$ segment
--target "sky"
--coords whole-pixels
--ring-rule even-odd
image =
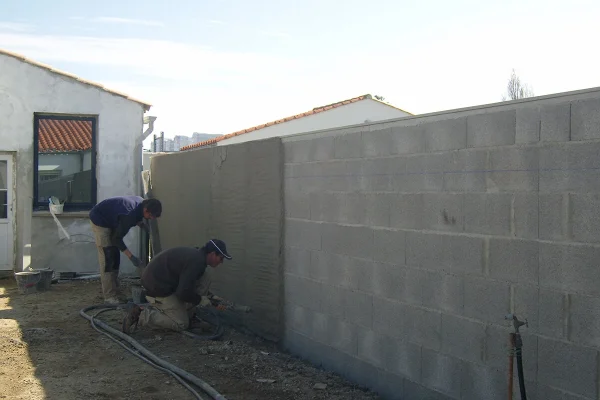
[[[600,56],[598,52],[600,1],[507,0],[501,1],[461,0],[450,1],[362,0],[179,0],[170,2],[158,0],[104,0],[97,2],[66,0],[0,0],[0,47],[154,104],[148,115],[157,116],[154,133],[165,132],[165,136],[190,135],[194,132],[224,134],[309,110],[315,107],[366,94],[380,95],[393,105],[415,114],[439,111],[501,101],[512,69],[539,95],[600,86]]]

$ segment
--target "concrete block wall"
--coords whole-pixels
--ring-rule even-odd
[[[284,138],[285,260],[285,344],[291,351],[379,392],[386,399],[506,399],[509,327],[503,316],[513,312],[530,323],[523,329],[525,376],[529,399],[599,399],[600,296],[600,91],[593,90],[462,110]]]

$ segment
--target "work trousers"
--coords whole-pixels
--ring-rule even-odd
[[[196,306],[190,303],[182,302],[175,294],[165,297],[154,297],[146,296],[148,301],[151,305],[150,307],[146,306],[142,312],[139,319],[139,325],[143,327],[154,328],[162,328],[180,332],[190,327],[191,318],[193,317]],[[196,293],[202,296],[207,296],[212,280],[211,275],[212,271],[207,267],[201,278],[196,281]]]
[[[113,301],[117,300],[119,287],[118,278],[120,266],[120,252],[118,248],[112,245],[110,238],[111,230],[108,228],[101,227],[94,224],[90,221],[95,238],[96,248],[97,248],[100,271],[102,290],[103,296],[105,301]]]

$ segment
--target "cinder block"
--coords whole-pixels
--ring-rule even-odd
[[[489,244],[489,271],[492,278],[513,282],[537,284],[539,277],[539,242],[515,239],[497,239],[491,238]]]
[[[406,161],[404,157],[395,157],[391,158],[385,158],[367,159],[361,160],[361,169],[358,173],[360,180],[360,190],[367,191],[396,191],[403,181],[406,170]]]
[[[321,250],[321,241],[322,223],[286,218],[285,223],[285,245],[289,247],[295,247],[310,250]]]
[[[346,219],[344,212],[344,203],[346,200],[341,193],[337,193],[318,191],[320,192],[312,192],[308,197],[310,208],[310,219],[319,222],[325,222],[338,223]]]
[[[285,317],[286,329],[292,329],[305,335],[310,335],[311,331],[311,326],[309,323],[308,315],[306,314],[311,311],[290,302],[285,304]]]
[[[289,218],[310,219],[310,202],[308,201],[309,195],[298,190],[290,190],[286,189],[284,192],[284,200],[285,216]],[[286,187],[287,186],[293,185],[293,178],[291,183],[286,183]]]
[[[363,155],[361,154],[362,148],[362,132],[355,132],[357,133],[344,134],[334,137],[334,157],[337,159],[342,159],[359,158]]]
[[[586,294],[594,296],[600,296],[600,270],[598,267],[598,261],[600,258],[600,248],[597,248],[585,245],[566,245],[555,243],[540,243],[540,286],[551,289],[577,292],[581,294]]]
[[[353,193],[340,193],[339,196],[341,200],[338,210],[336,211],[339,215],[337,222],[341,223],[365,225],[367,210],[368,211],[366,194],[357,192]]]
[[[383,398],[391,400],[403,400],[404,386],[405,378],[396,374],[382,370],[377,377],[378,379],[373,391]]]
[[[480,363],[483,362],[485,345],[486,329],[484,324],[463,318],[447,314],[442,314],[442,321],[441,335],[442,339],[442,352],[463,360]]]
[[[384,193],[369,193],[365,194],[366,200],[365,224],[372,227],[390,227],[390,212],[392,200],[392,195]]]
[[[392,150],[393,154],[410,154],[421,153],[425,151],[425,143],[424,132],[421,126],[417,125],[415,126],[409,126],[395,127],[391,128],[392,146]]]
[[[520,108],[516,110],[516,142],[517,144],[538,142],[540,138],[540,112],[539,107]]]
[[[336,286],[322,285],[323,290],[321,306],[320,312],[321,311],[328,316],[342,319],[344,316],[344,310],[345,298],[348,292],[346,289]]]
[[[541,118],[540,141],[570,141],[570,134],[571,114],[570,104],[565,104],[547,105],[540,108]]]
[[[600,138],[600,99],[591,99],[587,100],[582,100],[571,102],[571,140],[575,141],[596,139]]]
[[[284,158],[286,163],[299,163],[306,162],[310,161],[310,140],[302,140],[304,141],[283,142],[284,154]]]
[[[471,233],[477,233],[509,236],[511,232],[511,215],[513,195],[508,193],[495,193],[491,194],[483,193],[466,193],[464,196],[464,209],[469,211],[465,213],[465,231]]]
[[[392,300],[385,299],[375,296],[373,299],[373,330],[386,335],[397,338],[405,338],[406,326],[406,313],[407,306]]]
[[[467,136],[467,118],[463,118],[453,119],[433,122],[422,124],[422,126],[425,142],[425,151],[432,152],[462,149],[466,148]]]
[[[372,278],[373,285],[372,290],[373,295],[380,297],[398,300],[399,301],[403,299],[404,295],[403,291],[406,271],[404,267],[398,265],[381,263],[373,263]]]
[[[537,333],[539,328],[539,288],[536,283],[532,285],[522,284],[513,285],[513,303],[514,313],[521,319],[527,318],[529,327],[525,330],[529,332]]]
[[[415,382],[409,380],[405,380],[404,385],[404,391],[402,399],[406,399],[435,400],[442,400],[457,399],[460,397],[450,397],[447,395],[433,390],[425,387]]]
[[[341,351],[350,355],[356,356],[358,347],[358,327],[350,323],[334,317],[329,317],[329,321],[328,325],[329,329],[329,335],[327,339],[327,344]]]
[[[456,399],[460,398],[461,390],[461,380],[462,372],[465,367],[463,361],[451,356],[443,355],[435,351],[422,348],[422,384],[426,387],[442,392]]]
[[[560,292],[550,290],[540,289],[539,294],[539,325],[538,329],[540,334],[558,339],[566,339],[565,331],[566,327],[565,321],[567,317],[568,309],[566,295]]]
[[[311,276],[309,274],[311,262],[311,251],[301,249],[286,247],[284,255],[285,259],[284,264],[284,269],[285,273],[292,274],[307,278]]]
[[[384,369],[398,375],[404,376],[413,381],[419,381],[421,373],[421,347],[405,340],[395,338],[384,335],[380,335],[380,342],[383,366]]]
[[[580,242],[590,242],[595,243],[600,242],[600,195],[596,194],[569,194],[570,209],[572,213],[570,222],[571,226],[572,240]]]
[[[405,265],[405,255],[406,235],[405,231],[390,229],[374,229],[374,248],[373,257],[374,261],[398,265],[402,266]]]
[[[538,193],[520,192],[513,195],[514,230],[513,234],[517,237],[529,239],[538,239],[539,235],[539,197]]]
[[[480,147],[495,146],[510,145],[515,143],[516,125],[516,114],[514,110],[491,113],[480,114],[467,117],[467,147]]]
[[[328,324],[329,320],[329,316],[323,313],[309,311],[308,315],[309,317],[309,324],[311,327],[311,333],[310,337],[317,341],[321,343],[326,343],[329,333],[329,328]]]
[[[383,337],[378,333],[370,329],[368,329],[357,327],[358,333],[358,358],[371,364],[379,368],[383,368],[384,364],[383,343]]]
[[[344,320],[368,328],[372,328],[374,319],[373,310],[373,296],[357,291],[345,291],[344,308]]]
[[[570,329],[569,340],[579,344],[593,346],[597,348],[600,347],[600,298],[585,296],[574,294],[570,296]]]
[[[539,179],[539,149],[536,147],[528,147],[522,148],[491,149],[489,153],[490,161],[490,167],[489,171],[486,175],[486,182],[488,191],[522,191],[537,192]]]
[[[580,396],[576,395],[572,393],[565,392],[545,385],[537,385],[537,399],[542,400],[586,400]],[[529,393],[528,398],[529,400]]]
[[[567,193],[563,194],[539,194],[539,233],[540,239],[561,241],[569,236],[566,227],[568,223],[567,217],[569,205],[569,196]]]
[[[510,312],[510,288],[508,283],[504,282],[493,281],[481,278],[465,277],[464,312],[465,316],[493,323],[496,323]]]
[[[426,229],[439,231],[460,232],[464,231],[464,194],[427,193],[422,195],[422,209],[423,228]]]
[[[362,153],[363,157],[380,157],[393,155],[395,150],[395,144],[392,135],[392,128],[387,128],[385,129],[367,132],[363,132],[362,136],[363,148]]]
[[[319,252],[313,252],[311,260],[311,274],[315,276],[322,273],[325,275],[325,283],[331,286],[337,286],[349,289],[358,289],[367,291],[372,288],[372,265],[371,261],[323,251]]]
[[[290,302],[315,311],[321,310],[321,304],[323,293],[322,284],[311,280],[295,276],[296,275],[284,274],[284,285],[285,301]]]
[[[392,228],[419,229],[422,227],[423,198],[423,194],[399,194],[390,196],[390,225]]]
[[[552,386],[556,388],[590,398],[596,398],[598,391],[598,352],[592,349],[569,344],[540,337],[538,347],[539,354],[538,359],[538,382],[543,385]]]
[[[446,234],[433,234],[417,232],[407,232],[407,266],[421,268],[429,270],[445,270],[451,273],[481,275],[482,271],[483,247],[483,239],[475,237]]]
[[[420,290],[422,298],[422,305],[439,310],[460,314],[463,312],[464,292],[463,278],[453,275],[447,274],[443,272],[430,272],[426,271],[412,270],[420,275],[419,285],[417,289]]]
[[[563,192],[567,191],[578,192],[600,192],[600,157],[596,156],[600,153],[600,142],[588,142],[584,143],[570,142],[568,143],[552,143],[540,148],[540,192]]]
[[[374,233],[372,229],[365,227],[330,224],[324,224],[322,231],[323,239],[322,237],[323,248],[333,253],[346,255],[368,259],[372,259],[374,247],[373,241]]]
[[[435,153],[425,154],[407,157],[406,162],[406,175],[404,183],[404,192],[419,192],[430,191],[436,192],[444,190],[444,176],[447,171],[452,171],[460,161],[458,152],[445,152],[443,153]]]
[[[487,326],[486,331],[485,356],[485,364],[490,367],[497,368],[501,368],[506,371],[510,345],[510,333],[514,331],[513,328],[508,328],[508,322],[505,327],[493,325]],[[531,333],[528,328],[523,326],[520,330],[523,344],[522,348],[524,373],[527,378],[535,378],[537,370],[538,356],[538,337]]]
[[[507,386],[507,373],[503,370],[496,368],[492,368],[470,363],[466,363],[462,372],[462,381],[461,390],[463,399],[506,400],[508,389]]]
[[[448,191],[465,192],[483,192],[487,190],[486,185],[486,172],[488,168],[488,155],[489,151],[486,149],[467,149],[454,152],[453,162],[449,164],[448,168],[444,173],[444,190]]]
[[[334,158],[334,137],[326,137],[312,138],[309,140],[310,144],[310,152],[309,161],[330,160]]]
[[[407,314],[405,319],[407,324],[406,329],[406,336],[409,341],[430,349],[439,350],[441,347],[441,312],[433,311],[408,305],[406,309]]]

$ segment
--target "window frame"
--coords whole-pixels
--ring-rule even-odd
[[[38,200],[39,190],[38,186],[39,150],[39,121],[44,119],[57,120],[65,120],[88,121],[92,123],[92,129],[91,168],[91,203],[64,203],[63,211],[89,211],[97,204],[97,174],[96,170],[97,166],[97,128],[98,120],[97,116],[60,114],[34,113],[33,154],[33,211],[48,211],[49,207],[48,203],[40,203]]]

